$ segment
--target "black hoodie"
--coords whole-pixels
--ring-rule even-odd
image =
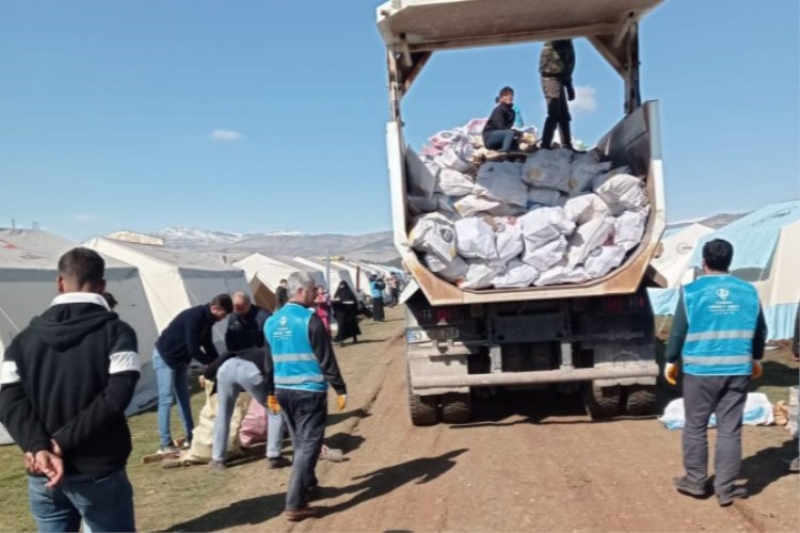
[[[135,331],[109,309],[101,295],[86,293],[69,293],[58,296],[46,312],[32,320],[29,326],[17,335],[5,353],[0,380],[0,420],[24,452],[35,452],[50,449],[50,440],[54,439],[62,450],[66,474],[105,474],[124,467],[131,450],[131,438],[124,411],[132,398],[141,370]]]

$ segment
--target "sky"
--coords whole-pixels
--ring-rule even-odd
[[[388,115],[384,47],[375,26],[377,0],[146,1],[0,0],[0,226],[30,227],[33,223],[77,241],[122,229],[148,232],[175,225],[242,233],[280,231],[362,233],[391,229],[384,131]],[[800,3],[795,0],[666,0],[640,27],[642,96],[660,101],[668,219],[672,222],[725,212],[741,212],[800,197]],[[525,120],[541,128],[545,114],[537,69],[540,43],[435,53],[403,102],[406,139],[416,148],[432,134],[489,114],[499,87],[512,85]],[[573,135],[591,144],[623,117],[623,81],[585,40],[578,40],[575,80],[580,95],[573,111]]]

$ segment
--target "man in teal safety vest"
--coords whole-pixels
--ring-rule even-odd
[[[733,246],[727,241],[714,239],[703,246],[703,276],[682,288],[666,352],[665,378],[670,384],[675,385],[678,372],[677,361],[682,358],[685,425],[682,438],[683,460],[686,475],[673,480],[678,491],[696,497],[706,497],[709,493],[707,469],[708,457],[707,427],[711,413],[716,413],[717,434],[714,489],[720,506],[730,505],[735,498],[747,498],[747,488],[733,484],[739,473],[741,461],[741,430],[744,407],[751,378],[759,378],[762,373],[761,363],[766,337],[766,326],[757,291],[751,284],[731,276],[728,272],[733,256]]]
[[[292,470],[287,490],[286,517],[293,522],[316,516],[318,511],[307,504],[319,490],[315,470],[322,449],[327,416],[327,390],[329,385],[337,392],[337,410],[342,411],[346,405],[346,386],[339,370],[330,337],[321,319],[311,308],[317,296],[317,288],[311,276],[304,272],[295,272],[288,277],[289,302],[268,319],[263,328],[268,346],[266,361],[268,393],[267,405],[273,413],[282,412],[290,433],[294,450]]]

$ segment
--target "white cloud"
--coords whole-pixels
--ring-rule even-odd
[[[77,214],[70,217],[73,221],[85,223],[92,222],[99,220],[99,215],[93,214]]]
[[[576,98],[569,105],[571,111],[577,113],[586,113],[593,112],[597,107],[596,92],[595,88],[588,86],[576,86],[575,88]]]
[[[233,142],[242,140],[244,137],[240,132],[232,130],[223,130],[219,129],[212,132],[209,137],[212,140],[220,142]]]

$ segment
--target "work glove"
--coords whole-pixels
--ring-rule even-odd
[[[762,377],[763,373],[763,368],[760,362],[761,361],[753,361],[752,369],[751,374],[751,379],[758,379]]]
[[[343,411],[345,409],[347,402],[347,396],[346,394],[342,394],[337,396],[337,408],[339,412]]]
[[[677,385],[678,365],[674,363],[667,363],[664,369],[664,376],[666,380],[669,384],[674,386]]]
[[[276,397],[273,395],[269,395],[267,399],[267,403],[266,404],[268,409],[274,414],[278,414],[281,412],[281,408]]]

